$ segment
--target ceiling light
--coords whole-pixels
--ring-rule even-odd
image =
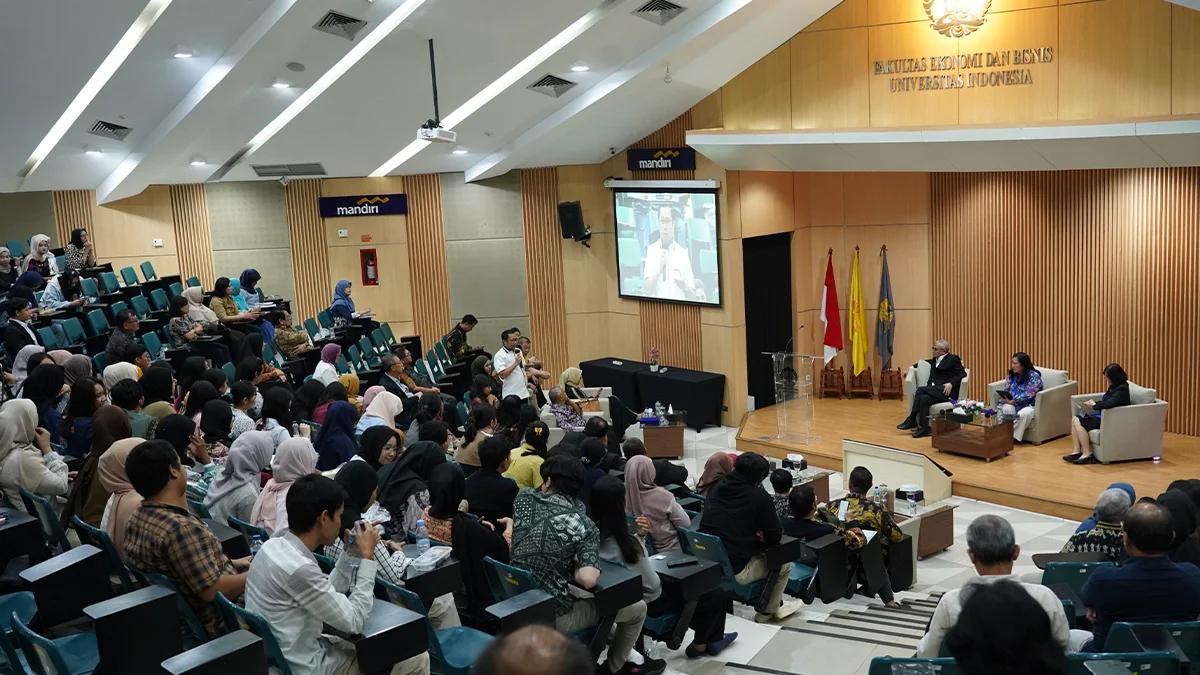
[[[34,172],[49,153],[58,143],[146,34],[173,0],[150,0],[145,6],[131,25],[90,77],[28,158],[19,175],[24,178]]]
[[[452,151],[452,154],[457,155],[465,155],[469,153],[467,149],[459,147]]]
[[[207,161],[201,157],[194,157],[190,162],[190,166],[203,166],[207,165]]]
[[[285,81],[281,80],[275,80],[272,84],[272,88],[281,89],[290,88],[291,84]]]
[[[189,48],[179,45],[174,50],[173,57],[177,59],[183,59],[192,58],[194,55],[193,51]]]
[[[589,66],[585,64],[579,64],[572,66],[570,70],[577,73],[586,72],[590,70]]]
[[[277,116],[253,137],[238,158],[240,160],[247,158],[289,123],[319,96],[409,17],[417,9],[424,4],[426,0],[405,0],[382,21],[376,29],[358,41],[344,56],[302,93]],[[226,163],[225,171],[232,167],[232,163]],[[212,179],[220,179],[219,175]]]
[[[85,148],[85,154],[94,156],[103,155],[103,150],[99,148],[91,147],[89,148]]]
[[[441,120],[442,128],[451,130],[535,69],[543,62],[601,20],[614,5],[613,0],[604,0],[599,7],[593,9],[569,25]],[[418,153],[428,145],[428,141],[414,140],[371,173],[370,177],[386,176]]]

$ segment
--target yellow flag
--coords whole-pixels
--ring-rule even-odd
[[[856,248],[853,259],[852,268],[849,313],[850,338],[852,345],[852,362],[854,375],[860,374],[867,366],[868,339],[865,320],[864,301],[860,276],[859,259],[859,253]]]

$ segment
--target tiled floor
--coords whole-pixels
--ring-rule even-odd
[[[716,659],[687,660],[682,651],[670,652],[661,643],[651,648],[653,655],[668,660],[668,672],[701,675],[738,674],[754,672],[806,675],[857,675],[867,673],[872,657],[888,655],[911,655],[932,610],[931,603],[942,592],[960,587],[976,573],[965,555],[965,533],[970,521],[982,514],[1001,515],[1013,525],[1022,552],[1013,573],[1036,574],[1031,556],[1035,553],[1058,552],[1077,524],[1058,518],[955,497],[955,545],[941,553],[918,562],[916,584],[907,591],[897,593],[898,600],[925,600],[906,615],[879,617],[879,610],[871,610],[865,617],[898,625],[862,623],[867,606],[879,602],[858,596],[827,605],[817,601],[780,625],[754,624],[752,609],[738,605],[725,630],[739,632],[739,640]],[[710,454],[734,448],[735,428],[710,428],[698,433],[689,429],[686,433],[684,463],[693,482]],[[841,496],[841,474],[835,474],[830,481],[832,498]],[[808,633],[803,630],[854,636],[848,639]],[[866,632],[845,627],[858,624],[868,628]],[[820,626],[829,619],[839,626]],[[638,435],[635,427],[628,434]]]

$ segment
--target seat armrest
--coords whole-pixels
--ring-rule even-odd
[[[987,400],[991,406],[998,406],[1000,402],[996,393],[1004,388],[1008,381],[1004,380],[987,383]]]
[[[553,597],[541,590],[529,590],[503,601],[492,604],[485,609],[486,614],[496,619],[500,625],[500,633],[507,633],[527,625],[538,624],[554,624],[556,609]]]
[[[1097,393],[1080,394],[1072,395],[1070,398],[1072,413],[1075,414],[1079,412],[1082,407],[1083,402],[1090,400],[1098,400],[1104,396],[1103,392],[1099,392]]]

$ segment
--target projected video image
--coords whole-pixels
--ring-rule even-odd
[[[715,305],[721,305],[720,294],[716,194],[712,192],[644,192],[618,191],[614,193],[619,274],[619,292],[621,296]]]

